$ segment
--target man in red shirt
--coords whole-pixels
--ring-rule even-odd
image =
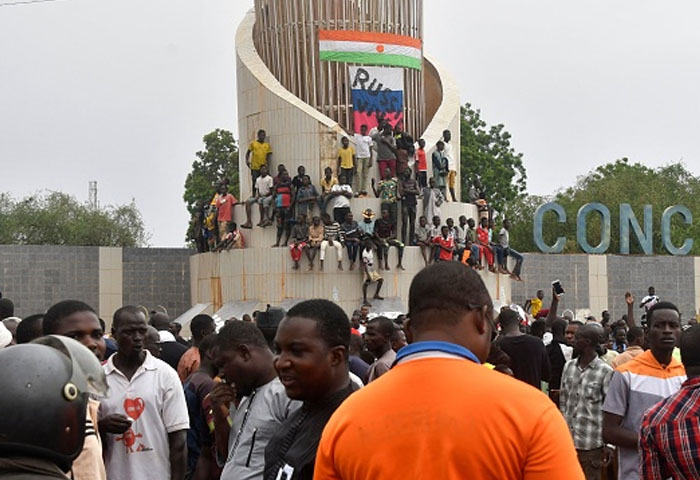
[[[237,199],[228,192],[228,188],[226,184],[222,183],[218,190],[219,195],[216,202],[217,218],[219,229],[219,241],[223,241],[224,237],[229,233],[229,225],[233,219],[232,214],[233,206],[238,203]]]
[[[449,235],[449,227],[445,225],[441,227],[441,236],[438,236],[433,239],[433,243],[436,244],[439,249],[438,261],[449,261],[453,260],[454,248],[454,238]]]
[[[419,148],[416,151],[416,179],[418,182],[421,190],[428,186],[427,177],[427,162],[425,150],[425,140],[421,138],[418,141]]]

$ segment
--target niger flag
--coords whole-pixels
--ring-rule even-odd
[[[422,43],[420,39],[397,34],[338,30],[319,30],[319,46],[320,60],[353,63],[365,65],[380,65],[404,67],[418,69],[422,69]]]

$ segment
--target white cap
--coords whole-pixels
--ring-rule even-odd
[[[159,332],[160,343],[175,342],[176,340],[174,336],[171,332],[165,330],[163,331],[159,331],[158,334]]]

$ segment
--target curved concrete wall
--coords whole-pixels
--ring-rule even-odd
[[[362,274],[357,270],[350,272],[345,251],[345,271],[336,270],[336,250],[328,248],[325,273],[318,272],[318,257],[313,273],[306,270],[307,259],[303,256],[300,271],[294,271],[288,248],[270,248],[275,241],[275,228],[256,228],[243,231],[247,248],[243,250],[195,255],[190,259],[192,303],[212,304],[211,312],[229,312],[264,308],[266,304],[289,306],[300,299],[321,297],[335,300],[349,313],[360,305],[362,297]],[[241,174],[241,196],[243,200],[251,196],[252,186],[244,156],[248,143],[253,140],[258,129],[266,129],[273,150],[272,171],[282,162],[293,175],[299,165],[303,165],[317,187],[324,167],[330,165],[335,168],[340,137],[346,134],[338,123],[315,109],[287,90],[269,70],[256,51],[253,40],[255,16],[252,10],[244,19],[237,32],[236,41],[238,85],[238,117],[241,152],[239,163]],[[460,107],[458,91],[452,78],[433,61],[426,58],[425,86],[434,94],[427,110],[430,120],[422,136],[431,147],[441,138],[444,128],[453,131],[454,151],[459,154],[459,131]],[[393,270],[383,273],[385,281],[382,293],[387,300],[374,306],[377,311],[406,311],[409,285],[413,277],[424,265],[418,247],[407,247],[404,256],[405,272]],[[482,276],[494,300],[510,300],[510,280],[505,276],[484,272]],[[447,203],[441,207],[443,217],[457,220],[460,215],[478,218],[476,208],[471,204]],[[352,199],[350,207],[358,220],[363,209],[368,207],[379,213],[380,204],[378,199]],[[239,225],[245,221],[244,208],[239,206],[234,209],[234,219]],[[390,254],[390,267],[396,266],[396,251],[392,248]],[[253,209],[253,224],[258,223],[257,210]],[[420,202],[417,211],[422,212]]]

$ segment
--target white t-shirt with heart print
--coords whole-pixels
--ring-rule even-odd
[[[171,479],[168,434],[189,428],[189,418],[182,385],[176,371],[167,364],[146,352],[146,359],[129,381],[114,365],[113,360],[116,354],[111,357],[104,366],[109,388],[108,397],[101,401],[99,412],[100,419],[112,414],[122,414],[133,420],[131,428],[121,435],[107,434],[104,446],[106,471],[108,480],[166,480]]]

